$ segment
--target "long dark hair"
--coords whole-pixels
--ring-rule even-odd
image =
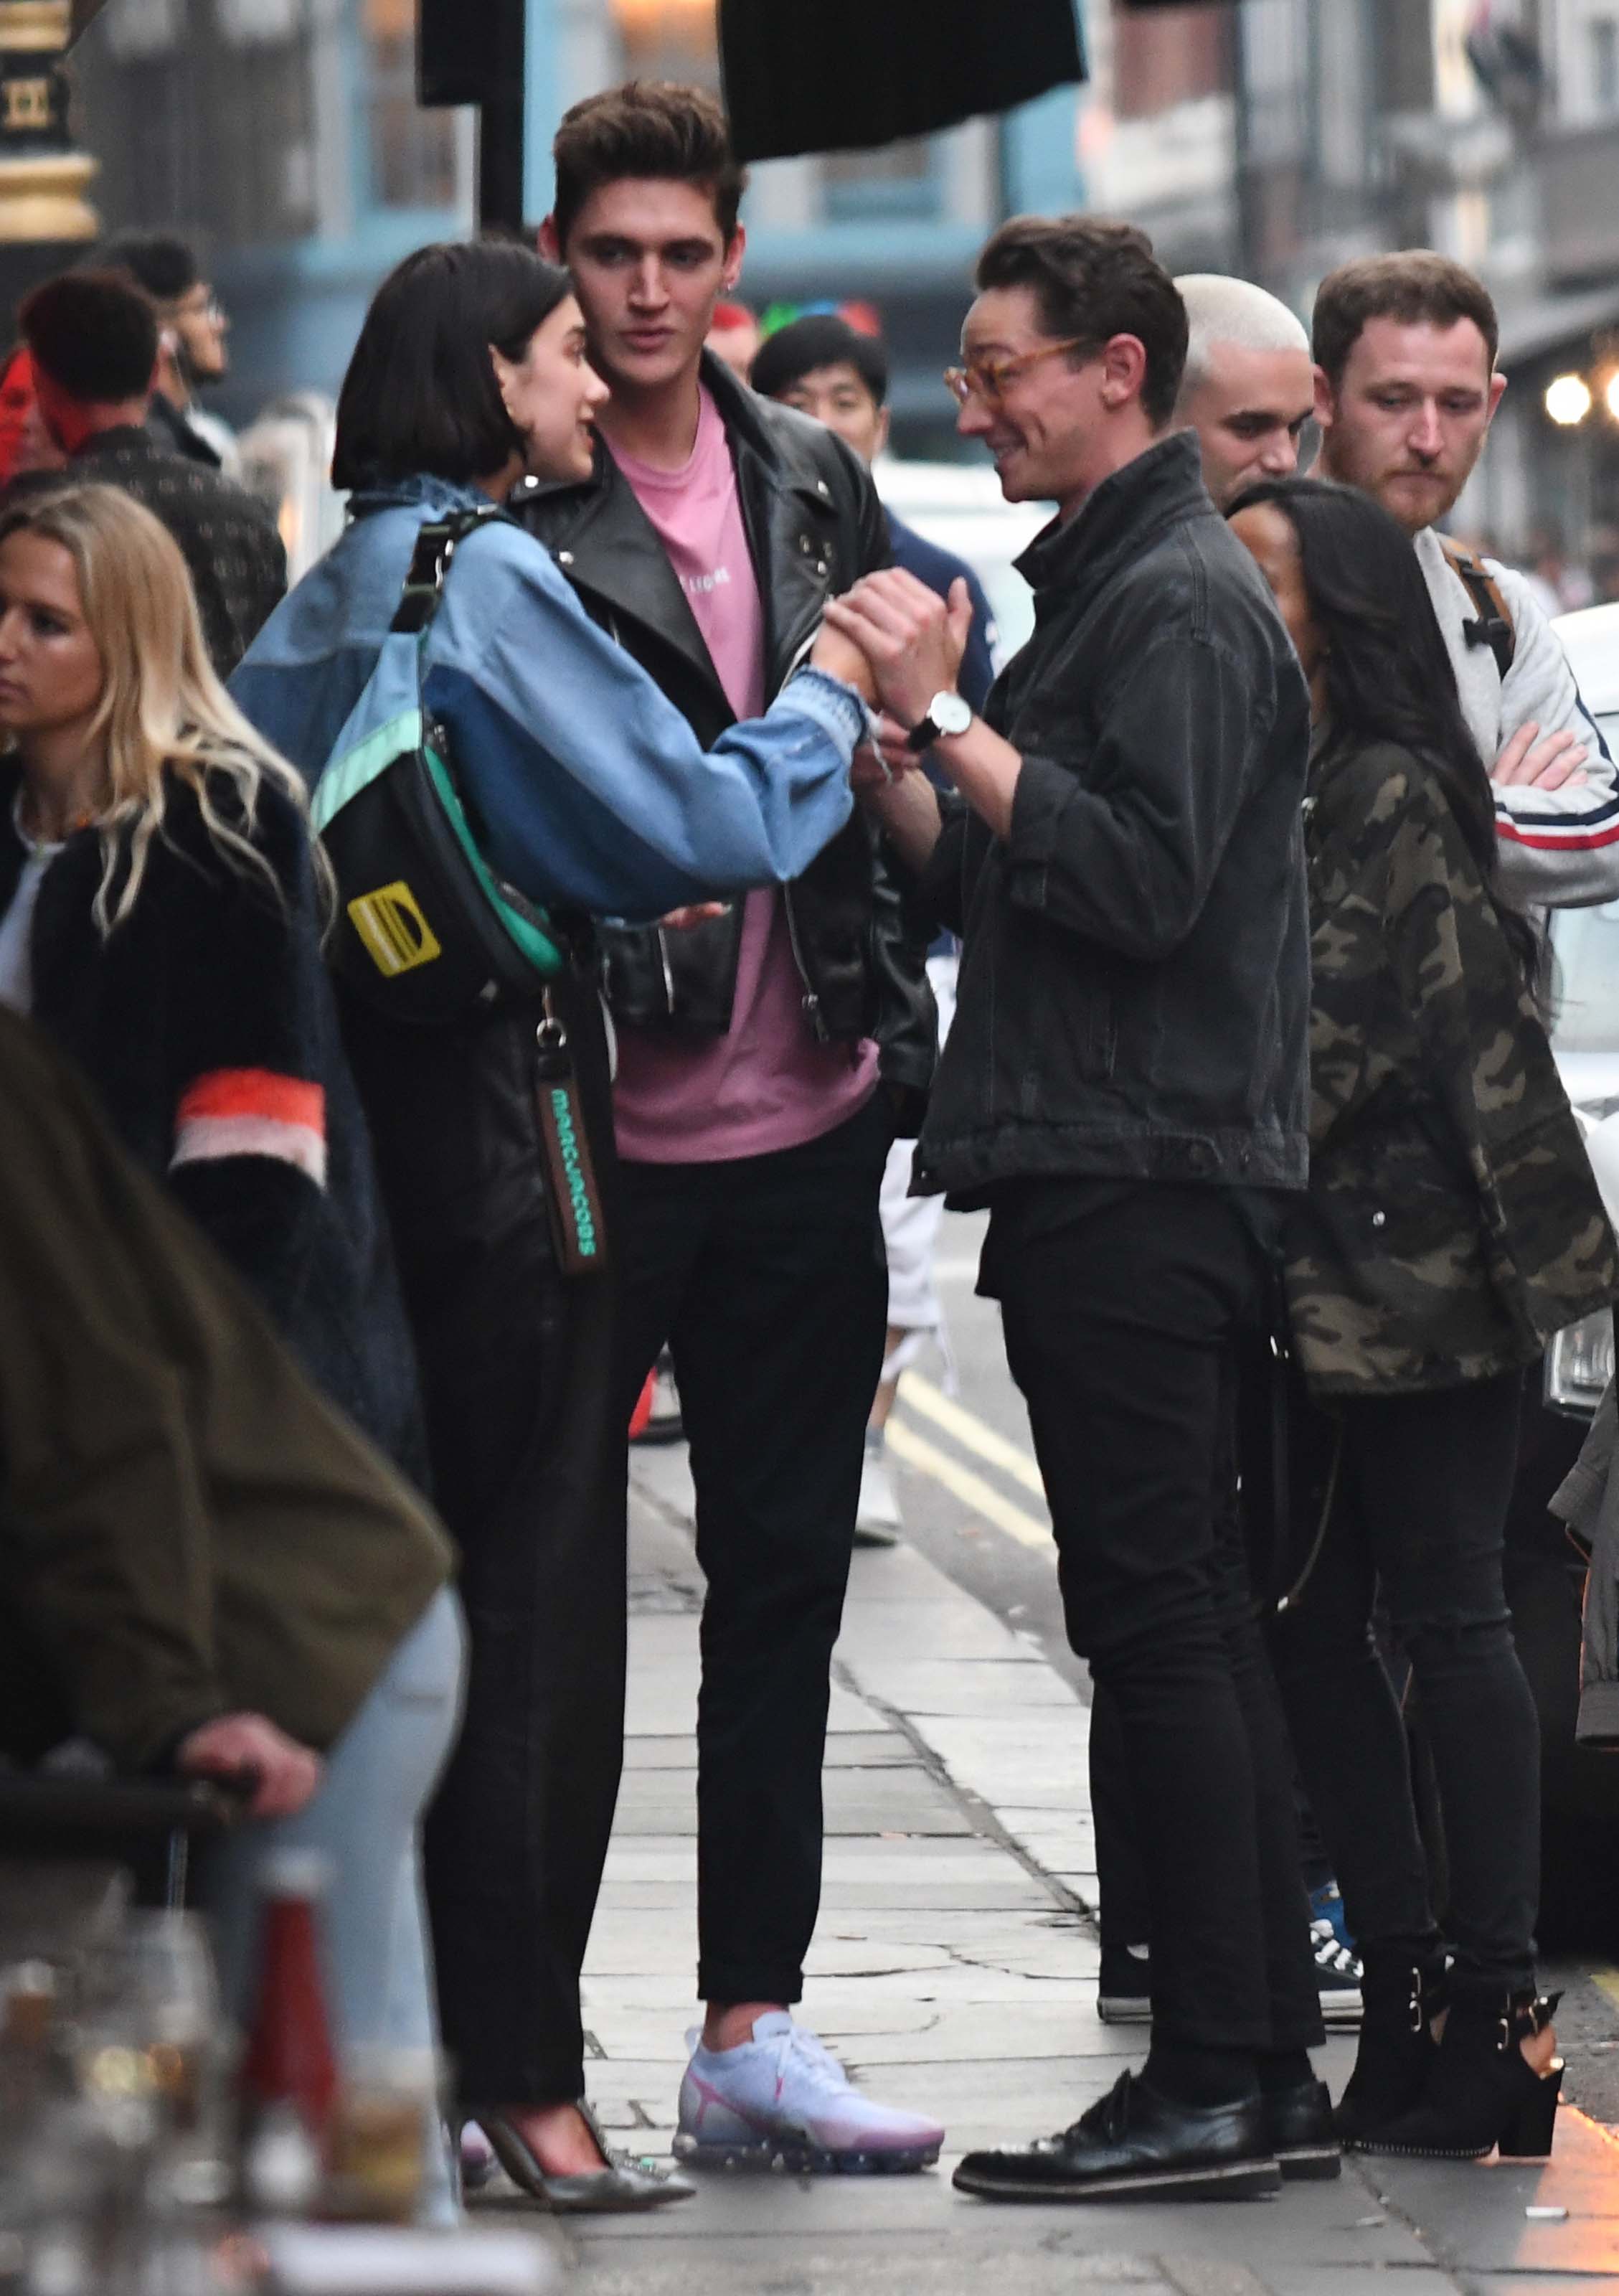
[[[1297,538],[1310,611],[1327,647],[1322,660],[1329,717],[1335,734],[1360,742],[1389,742],[1419,754],[1432,769],[1472,856],[1526,983],[1533,986],[1541,958],[1539,938],[1529,920],[1508,900],[1500,887],[1494,799],[1486,767],[1461,712],[1454,672],[1414,547],[1398,523],[1374,499],[1353,488],[1312,477],[1258,480],[1229,505],[1228,517],[1256,504],[1273,504],[1287,516]]]
[[[488,353],[491,343],[510,359],[519,360],[534,333],[572,288],[568,274],[514,241],[429,244],[402,261],[376,291],[347,371],[338,404],[332,480],[343,491],[425,473],[462,484],[484,480],[498,472],[522,442],[505,411]]]

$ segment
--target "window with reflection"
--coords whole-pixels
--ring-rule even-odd
[[[453,209],[462,204],[461,135],[457,115],[450,110],[421,110],[416,102],[415,59],[416,0],[363,0],[361,84],[370,205],[385,209]]]
[[[717,93],[720,86],[715,0],[611,0],[611,12],[617,32],[625,76],[676,80],[705,86]]]

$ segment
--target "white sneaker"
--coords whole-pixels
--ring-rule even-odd
[[[679,2125],[672,2150],[679,2160],[709,2167],[763,2166],[786,2172],[880,2173],[919,2170],[936,2161],[945,2134],[943,2127],[921,2116],[883,2106],[854,2089],[844,2069],[814,2034],[778,2010],[756,2019],[752,2040],[723,2052],[707,2050],[696,2030],[687,2036],[692,2054],[680,2090]]]
[[[856,1546],[888,1547],[898,1543],[903,1525],[893,1480],[887,1463],[884,1439],[880,1431],[866,1435],[854,1537]]]
[[[1324,1916],[1312,1919],[1310,1925],[1311,1949],[1317,1970],[1321,2017],[1325,2025],[1337,2030],[1355,2030],[1361,2024],[1363,1966],[1358,1956],[1344,1944],[1331,1918]]]

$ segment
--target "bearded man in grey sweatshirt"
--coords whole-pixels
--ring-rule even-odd
[[[1451,509],[1476,466],[1507,381],[1494,367],[1500,333],[1493,303],[1481,282],[1462,266],[1426,250],[1358,258],[1330,273],[1320,287],[1312,320],[1321,474],[1370,493],[1411,535],[1454,668],[1464,715],[1494,783],[1501,885],[1523,906],[1578,906],[1619,898],[1619,777],[1554,631],[1524,578],[1492,560],[1474,559],[1441,537],[1437,524]]]

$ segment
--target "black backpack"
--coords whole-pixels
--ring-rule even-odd
[[[504,514],[493,504],[430,521],[421,529],[403,594],[372,677],[390,667],[388,648],[413,647],[414,703],[348,747],[334,750],[315,788],[311,815],[337,877],[340,907],[329,953],[333,968],[349,988],[372,1009],[400,1021],[437,1026],[461,1021],[509,992],[534,998],[567,962],[544,912],[495,874],[481,851],[478,822],[464,792],[446,732],[428,717],[421,701],[421,658],[456,547],[472,530]]]

